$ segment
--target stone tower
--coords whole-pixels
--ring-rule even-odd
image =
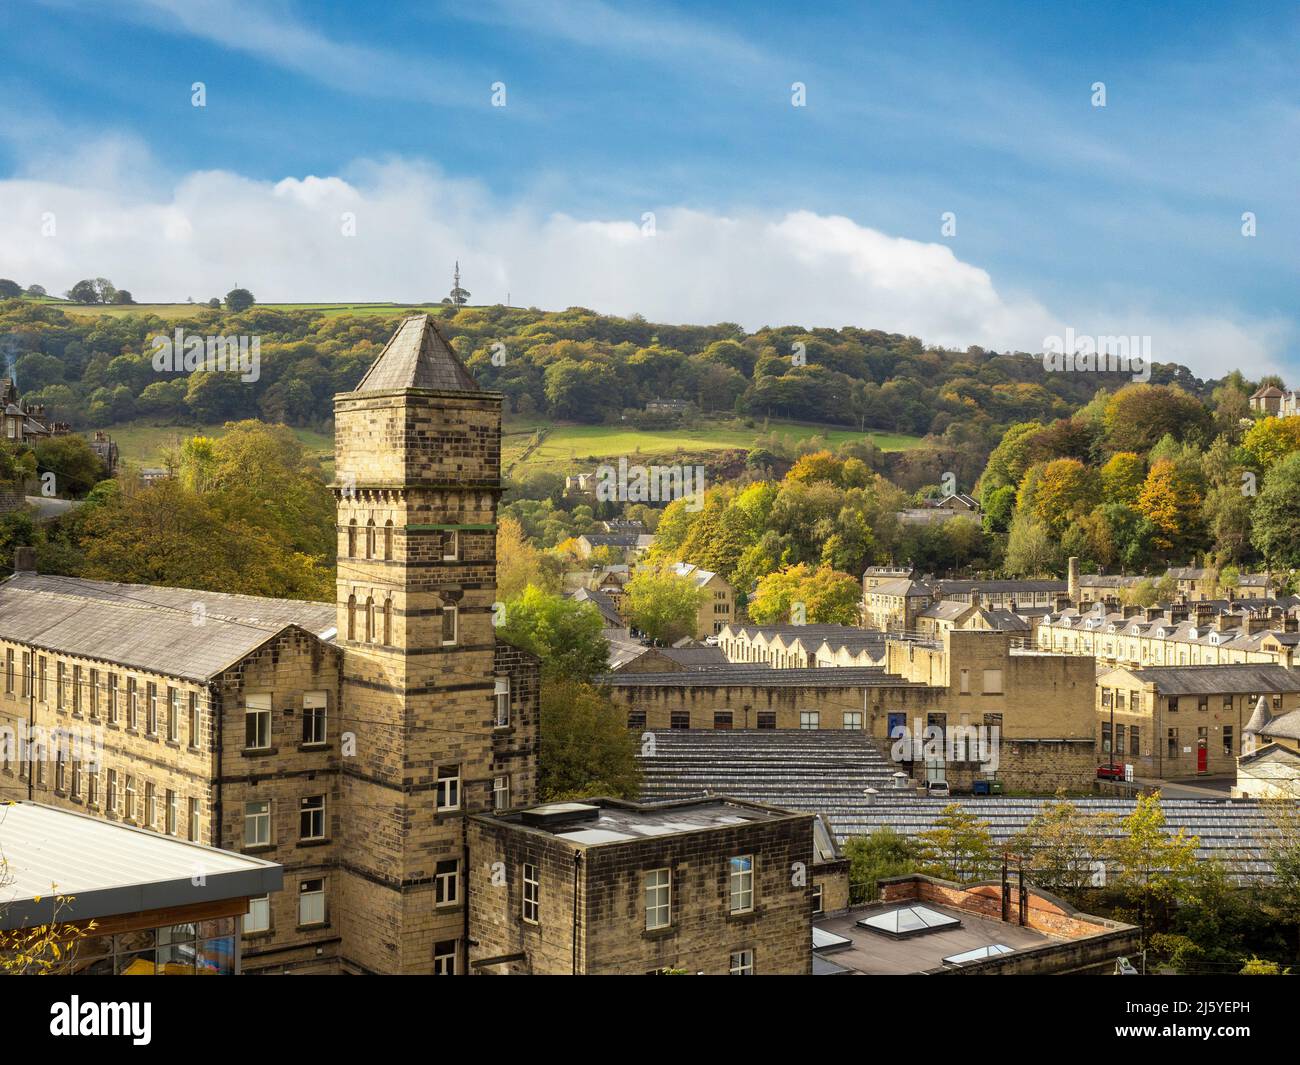
[[[515,658],[498,647],[494,631],[496,510],[500,488],[501,394],[481,390],[426,314],[407,316],[354,391],[335,397],[338,540],[338,642],[344,651],[340,725],[344,738],[340,792],[340,854],[336,910],[346,971],[417,974],[448,970],[448,951],[455,952],[454,972],[463,972],[467,938],[465,814],[492,809],[497,774],[514,769],[514,804],[531,801],[536,743],[535,683],[532,706],[501,727],[498,702],[504,684],[517,705],[523,685],[509,681]]]

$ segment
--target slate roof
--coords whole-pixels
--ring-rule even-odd
[[[636,547],[642,534],[635,531],[621,531],[623,532],[586,533],[578,538],[585,541],[591,546]]]
[[[622,629],[628,626],[619,614],[611,598],[603,590],[582,588],[572,594],[572,600],[579,602],[588,602],[600,612],[606,627]]]
[[[1272,663],[1240,663],[1233,664],[1151,667],[1129,670],[1135,677],[1144,683],[1154,683],[1158,692],[1167,695],[1234,693],[1248,694],[1270,692],[1279,693],[1300,691],[1300,673]]]
[[[926,585],[907,579],[896,580],[883,582],[870,590],[868,594],[873,595],[896,596],[910,598],[931,598],[933,593]]]
[[[734,625],[729,626],[733,634],[753,640],[761,636],[769,640],[779,637],[796,637],[805,638],[805,644],[811,639],[819,637],[832,642],[837,637],[848,639],[872,635],[869,631],[834,623],[796,625],[788,623],[774,626],[742,625]],[[883,637],[883,633],[874,635]]]
[[[925,684],[906,680],[898,675],[886,673],[879,667],[802,667],[777,669],[750,663],[731,663],[727,666],[692,672],[606,674],[597,678],[598,683],[619,687],[709,687],[828,688],[833,689],[863,687],[927,688]]]
[[[442,391],[479,392],[480,387],[439,332],[429,314],[418,314],[406,317],[353,391],[358,392],[387,392],[416,388]]]
[[[955,594],[967,594],[973,591],[984,593],[1008,593],[1023,592],[1034,593],[1055,592],[1064,593],[1069,589],[1066,581],[1047,579],[1010,579],[1006,580],[941,580],[936,583],[936,592],[942,597]]]
[[[706,645],[702,646],[657,648],[655,650],[667,658],[687,668],[694,669],[719,666],[724,668],[730,664],[719,647]]]
[[[691,730],[657,730],[654,756],[641,759],[644,798],[659,800],[712,794],[823,815],[838,843],[888,827],[912,839],[933,827],[945,807],[954,802],[987,823],[996,844],[1019,834],[1051,798],[973,797],[930,798],[890,787],[895,766],[884,758],[867,733],[838,730],[729,731]],[[1244,879],[1269,878],[1273,872],[1268,848],[1279,836],[1270,808],[1254,800],[1162,799],[1162,807],[1170,834],[1182,828],[1199,838],[1199,857],[1224,859],[1230,874]],[[1084,797],[1070,800],[1083,810],[1123,817],[1133,811],[1134,799]],[[869,786],[877,792],[869,801],[864,792]]]
[[[337,614],[336,605],[174,588],[114,583],[21,572],[0,583],[0,638],[57,652],[96,659],[165,675],[206,682],[288,627],[296,625],[328,642],[336,636]]]
[[[1258,730],[1259,734],[1269,737],[1281,737],[1300,741],[1300,710],[1294,710],[1277,716]]]

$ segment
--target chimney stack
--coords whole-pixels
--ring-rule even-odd
[[[36,573],[36,553],[34,547],[28,546],[19,546],[14,548],[14,574]]]
[[[1072,601],[1077,602],[1079,594],[1079,584],[1080,568],[1078,556],[1071,556],[1067,563],[1067,594]]]

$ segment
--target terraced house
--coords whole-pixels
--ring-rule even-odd
[[[1294,666],[1300,639],[1297,618],[1278,605],[1253,609],[1247,604],[1222,604],[1206,601],[1162,607],[1120,607],[1100,601],[1086,609],[1070,607],[1047,614],[1034,629],[1038,648],[1059,653],[1094,656],[1100,665],[1141,667],[1249,663],[1274,663],[1288,667]]]

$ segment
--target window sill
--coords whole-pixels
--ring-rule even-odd
[[[295,926],[296,931],[304,932],[328,929],[332,926],[329,921],[304,924],[300,924]]]
[[[255,758],[272,756],[279,753],[278,748],[270,747],[272,748],[245,748],[240,751],[240,756],[247,758]]]
[[[654,941],[675,937],[679,933],[679,928],[674,924],[663,928],[651,929],[643,929],[641,933],[641,938],[645,940]]]
[[[276,849],[276,845],[272,843],[261,844],[243,847],[240,852],[241,853],[250,855],[271,852]]]
[[[326,846],[330,845],[333,841],[329,838],[322,838],[316,839],[310,839],[300,840],[296,843],[296,847],[301,848],[306,848]]]
[[[324,742],[300,743],[296,746],[299,752],[308,753],[327,752],[331,750],[333,746],[332,742],[326,741]]]

